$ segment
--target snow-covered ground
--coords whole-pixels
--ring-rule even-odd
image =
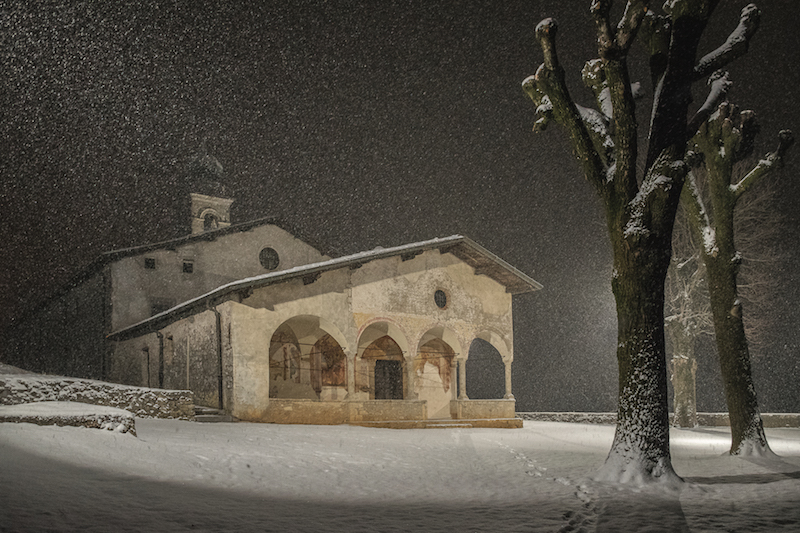
[[[674,467],[688,481],[680,492],[601,486],[587,479],[604,461],[613,435],[613,426],[526,421],[523,429],[458,429],[394,430],[339,426],[303,426],[232,423],[203,424],[176,420],[136,419],[138,437],[95,429],[0,423],[0,531],[310,531],[318,532],[387,531],[490,531],[495,532],[536,531],[728,531],[767,532],[800,530],[800,429],[768,429],[771,445],[782,458],[766,460],[736,458],[723,455],[730,443],[726,429],[672,430]]]

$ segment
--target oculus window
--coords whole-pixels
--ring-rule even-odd
[[[274,270],[278,268],[280,260],[277,251],[269,247],[265,247],[259,254],[259,260],[262,266],[267,270]]]
[[[436,290],[434,294],[434,301],[438,308],[443,309],[447,307],[448,300],[447,295],[443,290]]]

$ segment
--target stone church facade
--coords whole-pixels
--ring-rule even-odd
[[[238,419],[261,422],[334,424],[342,423],[379,424],[390,421],[414,424],[433,419],[469,419],[487,425],[515,425],[511,375],[513,352],[512,295],[539,290],[539,284],[478,244],[458,235],[340,257],[308,241],[275,219],[264,219],[236,225],[230,223],[230,200],[212,195],[192,194],[192,234],[174,240],[103,254],[78,279],[19,323],[12,337],[13,362],[29,369],[151,387],[192,390],[197,404],[222,409]],[[469,349],[477,338],[494,346],[503,363],[505,397],[492,400],[469,400],[466,393]]]

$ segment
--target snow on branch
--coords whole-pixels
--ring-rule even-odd
[[[703,248],[706,255],[715,256],[718,254],[718,248],[716,242],[716,235],[713,227],[711,223],[704,203],[702,199],[697,180],[693,172],[689,171],[686,178],[684,188],[682,192],[682,201],[688,212],[691,225],[696,227],[703,239]]]
[[[731,190],[737,199],[745,193],[759,180],[773,169],[775,165],[781,164],[787,151],[795,141],[791,130],[782,130],[779,134],[779,144],[775,151],[769,153],[762,159],[758,163],[752,170],[735,185],[731,185]]]
[[[729,90],[732,85],[727,72],[717,71],[709,78],[708,85],[710,85],[709,93],[703,106],[699,109],[691,120],[688,125],[688,136],[691,137],[695,134],[702,123],[716,110],[719,105],[726,97]]]
[[[694,70],[695,79],[700,79],[723,67],[747,52],[750,40],[757,30],[759,26],[761,12],[755,4],[749,4],[742,10],[738,26],[729,36],[723,45],[701,58]]]

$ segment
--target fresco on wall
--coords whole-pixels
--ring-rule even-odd
[[[341,347],[331,335],[327,334],[316,342],[312,348],[310,357],[312,382],[314,386],[315,390],[319,391],[322,386],[346,386],[346,357]]]
[[[433,339],[421,347],[417,358],[414,363],[414,370],[418,377],[418,379],[422,379],[425,372],[425,365],[433,365],[437,370],[444,392],[449,391],[451,382],[451,370],[454,353],[451,347],[443,341],[439,339]]]
[[[346,392],[346,368],[347,362],[345,354],[338,342],[329,334],[322,335],[312,346],[298,342],[290,328],[280,328],[272,337],[270,352],[270,397],[290,399],[320,399],[324,389],[340,388],[342,393]],[[331,393],[321,399],[331,399]]]

